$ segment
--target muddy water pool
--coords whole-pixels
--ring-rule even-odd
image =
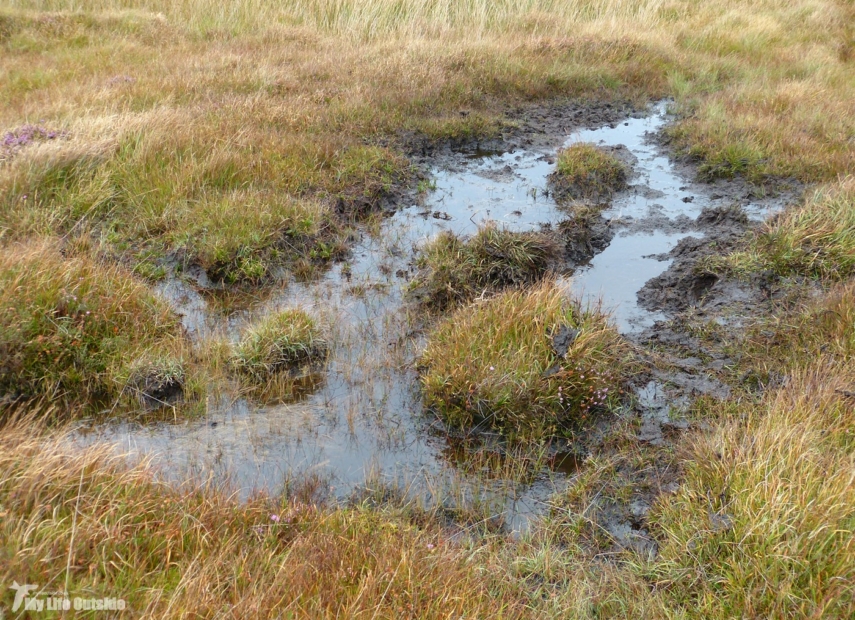
[[[203,417],[151,424],[120,421],[80,430],[81,441],[110,441],[134,453],[151,455],[165,476],[179,480],[192,476],[226,482],[244,495],[261,490],[278,493],[289,481],[312,476],[325,482],[334,498],[345,500],[364,486],[390,485],[430,502],[453,506],[477,504],[512,530],[522,529],[531,515],[541,512],[550,494],[563,486],[578,464],[563,446],[552,446],[541,473],[518,480],[493,459],[478,460],[485,447],[475,453],[443,433],[440,425],[422,410],[415,364],[424,337],[415,331],[404,297],[420,246],[444,229],[467,235],[489,220],[514,230],[536,230],[543,224],[554,224],[566,218],[548,194],[546,177],[554,168],[554,151],[464,152],[431,172],[434,186],[420,204],[402,208],[385,220],[376,234],[364,233],[347,262],[337,264],[318,280],[306,283],[292,282],[245,304],[239,311],[224,311],[191,283],[174,279],[160,286],[159,292],[172,303],[193,339],[237,338],[247,323],[276,309],[298,306],[315,313],[329,329],[333,348],[321,380],[293,402],[260,403],[227,386],[207,400]],[[607,248],[565,280],[574,293],[609,308],[620,330],[628,335],[665,317],[640,308],[635,295],[646,281],[666,270],[670,262],[663,256],[692,231],[690,224],[703,208],[719,200],[676,168],[652,138],[668,121],[662,104],[649,116],[569,135],[564,144],[580,141],[627,148],[633,171],[629,189],[617,195],[605,213],[615,233]],[[762,205],[743,205],[754,217],[763,217]],[[500,443],[487,437],[487,452],[501,453]]]

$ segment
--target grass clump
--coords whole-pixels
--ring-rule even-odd
[[[122,392],[135,359],[145,356],[150,350],[174,351],[180,348],[179,322],[169,308],[126,272],[118,267],[106,267],[86,257],[64,258],[56,248],[48,244],[10,245],[0,252],[0,392],[12,396],[34,397],[45,396],[53,400],[80,404],[99,399],[114,397]]]
[[[778,618],[789,617],[845,618],[855,614],[855,548],[852,543],[855,530],[855,487],[852,483],[852,466],[855,450],[852,430],[855,420],[850,398],[839,391],[855,382],[851,366],[820,364],[793,374],[786,388],[769,392],[760,404],[729,418],[715,432],[697,437],[685,462],[685,482],[678,494],[661,500],[654,523],[665,536],[659,547],[659,557],[648,576],[656,581],[670,606],[696,610],[692,617],[717,618],[748,617]]]
[[[782,275],[799,274],[834,279],[844,279],[855,273],[855,177],[849,177],[839,183],[825,186],[812,193],[801,206],[790,208],[772,222],[758,240],[759,249],[766,255],[773,269]]]
[[[609,199],[614,192],[624,188],[627,180],[627,172],[624,164],[601,148],[589,143],[578,143],[562,150],[558,154],[555,171],[550,175],[550,182],[558,199],[599,201]]]
[[[128,370],[128,376],[125,382],[126,390],[135,396],[140,405],[147,409],[152,409],[164,406],[169,406],[180,399],[184,394],[187,377],[187,370],[184,360],[167,352],[161,353],[153,352],[135,361]]]
[[[731,272],[744,277],[761,272],[783,276],[797,275],[839,281],[855,275],[855,178],[848,177],[837,182],[821,186],[806,197],[802,204],[790,207],[767,223],[744,247],[724,257],[710,259],[705,267],[715,271]]]
[[[204,269],[212,281],[256,284],[270,277],[277,267],[290,267],[306,257],[320,264],[341,254],[351,222],[377,209],[397,181],[402,183],[409,171],[406,160],[384,148],[273,134],[262,121],[246,136],[245,117],[222,111],[200,119],[180,112],[160,112],[111,130],[117,134],[113,141],[83,144],[92,138],[80,130],[43,148],[29,145],[0,174],[0,226],[10,238],[21,238],[34,234],[86,235],[100,241],[105,251],[136,267],[139,274],[155,273],[172,258]],[[245,134],[220,145],[222,132]]]
[[[338,228],[324,205],[316,202],[288,200],[243,192],[235,192],[227,196],[218,196],[194,206],[192,215],[182,222],[171,235],[174,247],[182,249],[192,261],[199,264],[213,280],[228,283],[258,283],[269,277],[274,266],[283,262],[286,257],[296,260],[300,256],[323,259],[329,259],[336,253],[332,235],[323,234]]]
[[[249,329],[234,349],[230,359],[231,365],[238,373],[257,383],[265,382],[278,372],[320,359],[327,352],[327,344],[315,319],[300,309],[290,309],[270,315]]]
[[[442,232],[424,248],[420,263],[421,273],[411,289],[419,295],[427,306],[438,311],[511,286],[521,286],[533,283],[545,276],[559,251],[557,243],[545,234],[529,232],[521,233],[501,229],[494,224],[487,224],[468,240],[448,231]]]
[[[597,410],[615,401],[619,394],[623,374],[628,369],[631,350],[603,315],[595,309],[585,309],[567,299],[563,291],[551,280],[530,289],[511,291],[456,311],[432,332],[421,361],[425,369],[421,379],[427,405],[434,409],[453,427],[468,427],[477,423],[495,427],[510,435],[540,435],[570,428]]]

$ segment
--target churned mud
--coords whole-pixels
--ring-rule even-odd
[[[330,333],[330,358],[322,372],[289,399],[263,403],[234,385],[223,385],[207,400],[202,417],[150,424],[126,419],[80,430],[82,441],[109,440],[154,457],[166,476],[184,480],[190,473],[230,484],[246,495],[257,490],[276,492],[307,476],[320,481],[331,499],[345,501],[379,488],[391,488],[461,514],[478,505],[481,514],[512,531],[524,528],[529,518],[547,509],[550,497],[575,477],[588,454],[609,452],[609,418],[575,442],[557,441],[543,449],[535,473],[522,475],[506,462],[506,445],[496,436],[459,437],[450,433],[421,406],[415,362],[423,345],[424,319],[408,293],[421,247],[442,230],[468,236],[489,221],[513,231],[544,231],[555,236],[564,253],[557,270],[574,293],[611,311],[619,330],[651,358],[650,369],[635,380],[634,395],[619,416],[641,446],[664,447],[691,425],[681,415],[695,396],[727,397],[728,387],[715,376],[730,360],[700,352],[673,319],[689,309],[722,314],[735,303],[762,303],[762,291],[697,272],[697,261],[711,252],[723,252],[748,229],[779,208],[798,188],[778,187],[764,195],[742,182],[697,183],[691,164],[673,161],[658,137],[669,120],[663,103],[646,112],[621,104],[587,106],[569,105],[515,110],[515,123],[502,137],[477,143],[437,144],[417,136],[403,136],[413,162],[423,171],[422,192],[399,191],[397,208],[374,230],[364,230],[347,258],[316,279],[301,283],[291,278],[256,294],[237,297],[207,292],[203,274],[164,282],[158,291],[174,305],[191,337],[198,342],[213,338],[235,341],[254,319],[288,307],[300,307],[316,315]],[[627,188],[615,194],[600,215],[579,222],[551,197],[547,182],[559,147],[587,141],[617,152],[629,171]],[[617,545],[656,550],[645,529],[645,513],[658,493],[675,489],[680,475],[667,458],[647,470],[623,472],[637,488],[628,502],[604,501],[591,512]]]

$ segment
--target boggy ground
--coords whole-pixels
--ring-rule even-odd
[[[640,338],[654,344],[650,377],[687,393],[702,392],[680,417],[651,388],[601,430],[574,486],[554,501],[552,514],[523,539],[451,537],[415,508],[317,508],[309,490],[278,500],[237,501],[221,488],[162,485],[149,465],[129,465],[103,448],[82,449],[32,419],[4,422],[0,459],[0,579],[93,596],[126,596],[133,616],[569,617],[851,617],[853,613],[853,370],[852,207],[852,5],[844,2],[578,3],[475,3],[465,12],[448,3],[351,4],[242,2],[222,11],[221,3],[93,2],[83,14],[60,2],[16,2],[0,19],[4,61],[2,77],[3,245],[14,254],[16,242],[52,236],[71,261],[122,263],[144,278],[158,278],[170,251],[262,281],[288,250],[271,243],[296,234],[321,264],[335,255],[334,207],[372,203],[402,168],[391,141],[425,133],[428,144],[506,131],[498,116],[514,106],[548,118],[546,99],[578,95],[606,99],[675,97],[683,118],[669,133],[674,145],[696,159],[702,178],[742,176],[762,185],[774,174],[820,184],[818,198],[790,201],[786,215],[746,238],[734,236],[731,255],[683,242],[674,272],[652,284],[644,302],[678,308],[678,316]],[[68,412],[56,402],[45,414],[62,419]]]

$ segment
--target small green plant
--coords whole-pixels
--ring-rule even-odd
[[[561,199],[597,201],[610,198],[612,194],[626,186],[627,176],[626,167],[616,158],[595,145],[587,143],[579,143],[559,151],[555,170],[550,177],[550,182],[557,198]]]
[[[713,152],[706,152],[703,147],[689,150],[695,155],[704,157],[704,163],[699,167],[698,174],[701,179],[709,181],[719,178],[733,178],[740,175],[747,175],[758,181],[763,175],[763,156],[758,150],[744,143],[734,143],[725,146]]]
[[[435,191],[437,187],[435,180],[431,179],[426,179],[418,182],[417,189],[418,193],[422,194],[427,193],[431,191]]]
[[[530,284],[544,277],[549,271],[551,264],[559,252],[559,246],[550,236],[539,233],[519,233],[501,229],[492,223],[482,227],[472,238],[464,239],[450,232],[443,232],[425,247],[419,262],[421,272],[411,285],[411,293],[421,299],[424,304],[436,310],[442,310],[454,305],[471,300],[486,293],[494,293],[508,287]]]
[[[514,290],[458,310],[438,325],[431,335],[421,360],[424,370],[421,379],[427,404],[439,413],[453,427],[467,427],[477,424],[498,428],[510,435],[541,435],[567,429],[618,398],[624,373],[630,365],[631,349],[597,309],[583,308],[566,298],[564,292],[551,280],[527,290]]]
[[[255,382],[266,382],[279,371],[290,369],[323,357],[327,350],[327,344],[316,321],[304,311],[297,309],[290,309],[270,315],[249,329],[241,340],[235,346],[230,361],[233,368],[240,374]]]

